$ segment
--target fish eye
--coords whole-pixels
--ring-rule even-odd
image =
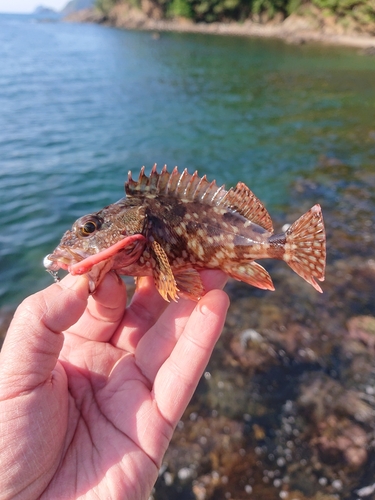
[[[99,220],[92,218],[93,219],[86,220],[79,228],[79,234],[84,237],[86,237],[94,233],[100,226],[101,225]]]

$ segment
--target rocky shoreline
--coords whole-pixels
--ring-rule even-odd
[[[317,202],[324,206],[328,253],[327,272],[323,295],[317,293],[282,263],[270,261],[267,265],[277,290],[271,293],[231,280],[226,287],[231,303],[225,326],[203,378],[176,430],[170,446],[165,456],[151,500],[242,500],[253,499],[316,500],[373,499],[375,468],[375,307],[373,298],[375,287],[375,262],[373,252],[373,215],[375,211],[375,174],[363,168],[353,172],[336,158],[322,158],[314,177],[297,179],[293,184],[291,202],[284,220],[295,220],[299,214]],[[13,312],[0,307],[0,333],[4,334]]]
[[[183,32],[252,37],[280,39],[292,44],[317,43],[340,46],[345,46],[362,49],[365,54],[375,54],[375,37],[370,34],[347,31],[333,19],[317,17],[304,17],[293,14],[284,20],[276,16],[273,20],[264,23],[247,20],[243,23],[234,22],[222,23],[195,23],[185,18],[177,18],[168,20],[159,18],[152,12],[144,12],[134,7],[124,4],[119,4],[110,11],[109,16],[104,16],[93,9],[82,10],[68,16],[63,21],[68,22],[95,23],[125,29],[134,29],[155,32]]]
[[[309,288],[285,266],[269,263],[268,268],[274,280],[276,291],[270,294],[231,280],[226,289],[232,301],[224,329],[205,374],[184,416],[178,426],[165,458],[152,500],[192,499],[196,500],[257,499],[313,500],[374,499],[375,445],[374,435],[375,395],[375,310],[372,296],[375,285],[375,262],[372,255],[369,225],[374,209],[375,176],[362,169],[347,177],[348,168],[336,159],[322,158],[318,180],[298,179],[293,185],[293,200],[288,211],[290,220],[294,220],[298,212],[318,201],[323,206],[328,239],[327,275],[322,296]],[[356,222],[349,231],[348,219]]]

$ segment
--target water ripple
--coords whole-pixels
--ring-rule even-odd
[[[361,57],[349,50],[283,46],[276,42],[184,34],[163,34],[157,44],[148,33],[126,32],[95,26],[31,23],[27,16],[0,15],[0,194],[3,224],[0,234],[0,303],[14,303],[50,282],[41,265],[42,257],[52,250],[65,230],[81,215],[94,211],[124,196],[123,184],[130,168],[135,176],[142,165],[150,169],[154,162],[198,171],[229,185],[243,179],[272,210],[288,201],[290,180],[313,169],[321,154],[336,156],[353,167],[374,163],[375,149],[373,142],[362,140],[371,134],[375,112],[374,59]]]

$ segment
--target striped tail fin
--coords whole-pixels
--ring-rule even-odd
[[[309,283],[318,291],[322,293],[322,289],[315,280],[324,281],[325,275],[326,251],[326,237],[321,208],[318,204],[311,208],[308,212],[301,216],[285,233],[286,242],[285,242],[283,259],[295,272]]]

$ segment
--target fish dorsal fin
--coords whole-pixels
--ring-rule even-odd
[[[210,205],[219,205],[220,199],[224,197],[227,192],[223,187],[218,187],[215,181],[210,183],[205,176],[199,177],[197,171],[192,174],[188,173],[186,168],[181,174],[176,166],[170,174],[165,165],[159,174],[154,164],[149,177],[144,172],[146,167],[142,167],[138,180],[134,182],[130,171],[128,175],[128,180],[125,184],[125,191],[127,196],[158,195],[170,196],[181,199],[196,201]]]
[[[225,208],[228,208],[270,232],[273,233],[272,221],[265,207],[261,202],[244,183],[239,182],[235,188],[232,188],[227,191],[224,186],[219,187],[215,181],[209,182],[205,176],[199,177],[197,171],[192,174],[188,173],[186,168],[181,174],[176,166],[170,174],[165,165],[159,174],[155,163],[148,177],[145,173],[145,167],[142,167],[138,180],[134,181],[130,171],[128,175],[128,180],[125,184],[125,192],[128,197],[151,196],[161,195],[199,202],[203,204]]]
[[[245,184],[240,181],[235,188],[230,189],[222,200],[222,202],[225,206],[229,206],[232,210],[236,211],[249,220],[267,230],[268,232],[273,233],[273,226],[271,218],[268,212],[263,204]]]

